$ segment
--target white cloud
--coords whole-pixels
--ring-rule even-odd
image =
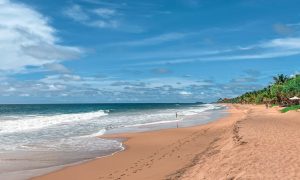
[[[112,44],[109,46],[143,46],[154,45],[164,43],[181,39],[189,35],[190,34],[184,33],[179,33],[175,32],[173,33],[169,33],[163,34],[156,36],[139,40],[133,41],[121,42]]]
[[[51,64],[45,64],[44,67],[49,70],[52,71],[60,73],[67,74],[71,72],[69,69],[62,65],[57,63],[53,63]]]
[[[16,91],[16,88],[12,87],[10,87],[5,91],[9,92],[13,92]]]
[[[279,38],[266,41],[244,47],[240,46],[236,47],[232,47],[232,48],[225,51],[216,51],[216,53],[211,53],[211,54],[203,52],[197,56],[193,57],[184,57],[174,58],[176,57],[165,59],[160,59],[156,61],[139,63],[133,64],[138,66],[143,65],[156,65],[175,64],[193,62],[219,61],[245,60],[258,59],[266,59],[286,57],[291,56],[300,55],[300,38],[296,37],[294,38]],[[206,51],[209,52],[215,52],[213,51]]]
[[[18,96],[30,96],[31,100],[40,100],[44,102],[49,102],[50,98],[54,102],[59,102],[66,99],[60,97],[64,96],[72,102],[80,102],[84,99],[87,102],[101,101],[105,102],[107,101],[114,102],[121,98],[123,102],[130,101],[134,98],[139,101],[143,102],[147,101],[156,102],[156,101],[163,102],[169,98],[176,98],[176,102],[181,99],[186,100],[190,99],[193,101],[193,97],[200,96],[203,89],[212,85],[205,82],[201,82],[195,79],[177,78],[157,78],[138,80],[130,80],[126,81],[114,78],[109,79],[105,79],[94,77],[81,77],[77,75],[48,75],[46,78],[38,80],[31,80],[17,81],[13,79],[8,79],[1,82],[0,91],[3,97],[4,95],[13,99]],[[18,102],[23,99],[14,99]],[[185,90],[189,88],[189,92]],[[96,98],[90,98],[92,97],[98,97]]]
[[[179,94],[184,96],[188,96],[192,95],[192,93],[187,91],[180,91]]]
[[[264,43],[263,42],[261,46],[263,47],[270,48],[274,48],[291,49],[295,49],[300,51],[300,38],[277,38],[279,39],[275,39]]]
[[[166,60],[154,62],[146,63],[139,63],[135,65],[157,65],[172,64],[176,64],[194,62],[199,62],[218,61],[225,61],[242,60],[261,59],[269,59],[274,58],[291,56],[300,54],[300,51],[281,51],[277,52],[266,52],[253,54],[239,55],[228,55],[220,56],[206,57],[190,58],[186,58],[170,60]]]
[[[55,35],[55,29],[48,24],[48,19],[33,9],[23,4],[18,3],[14,3],[10,1],[2,1],[0,3],[0,45],[1,53],[0,70],[17,72],[26,68],[26,66],[41,66],[45,64],[57,62],[68,59],[73,59],[77,57],[81,54],[81,49],[74,47],[63,46],[57,44],[59,40]]]
[[[54,89],[53,85],[57,85],[72,86],[72,89],[88,89],[90,88],[102,90],[106,90],[111,92],[115,92],[124,93],[130,91],[134,92],[138,91],[143,92],[143,90],[138,90],[135,88],[150,89],[163,89],[165,90],[170,88],[174,88],[182,90],[188,87],[193,86],[203,87],[213,85],[210,83],[191,79],[181,78],[156,78],[144,79],[142,82],[137,80],[133,80],[123,81],[116,79],[105,79],[93,77],[81,77],[77,75],[50,75],[45,78],[38,81],[41,83],[46,84],[50,87],[50,86]]]
[[[66,86],[58,84],[54,85],[56,84],[49,84],[48,87],[49,89],[47,90],[52,91],[60,91],[65,89],[66,87]]]
[[[76,21],[80,21],[78,22],[89,20],[89,16],[85,13],[81,6],[75,4],[65,10],[64,14]]]
[[[76,75],[66,74],[62,74],[64,75],[52,75],[48,76],[45,78],[40,80],[41,82],[46,83],[51,83],[49,84],[58,83],[71,83],[78,82],[82,80],[80,76]]]
[[[112,21],[97,20],[95,21],[91,21],[93,22],[87,23],[91,26],[92,26],[100,28],[107,28],[107,27],[111,28],[115,28],[119,26],[119,22],[118,21],[110,20]]]
[[[99,8],[92,11],[99,16],[104,18],[108,18],[116,14],[116,11],[113,9],[103,8]]]
[[[117,14],[115,10],[114,9],[104,8],[93,9],[93,10],[86,9],[79,5],[75,4],[74,4],[66,9],[65,8],[64,14],[68,17],[75,21],[87,26],[95,27],[100,28],[114,28],[118,27],[120,23],[114,18]],[[96,17],[92,17],[96,15],[98,16]]]

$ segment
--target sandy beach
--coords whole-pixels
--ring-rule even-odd
[[[298,155],[300,150],[300,119],[299,112],[290,112],[283,114],[279,112],[277,108],[267,109],[263,106],[239,105],[229,105],[230,107],[228,116],[208,124],[194,127],[162,130],[150,132],[110,135],[104,138],[126,138],[124,145],[127,149],[112,156],[97,159],[81,164],[75,166],[67,167],[63,169],[46,175],[34,178],[40,180],[64,180],[69,179],[76,180],[89,179],[87,180],[102,179],[128,179],[132,180],[149,179],[249,179],[298,179],[300,176],[300,156]]]

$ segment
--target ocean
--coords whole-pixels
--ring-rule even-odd
[[[177,104],[179,103],[153,104],[61,104],[27,105],[0,105],[0,179],[21,179],[30,177],[44,173],[66,165],[112,154],[124,150],[121,139],[102,139],[98,137],[104,134],[148,131],[160,129],[192,126],[207,123],[220,117],[226,113],[224,106],[216,104]]]

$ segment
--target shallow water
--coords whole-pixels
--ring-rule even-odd
[[[219,105],[205,104],[84,104],[76,105],[0,105],[0,113],[0,179],[22,179],[47,172],[60,167],[61,165],[74,163],[97,157],[108,155],[123,149],[122,144],[119,140],[97,138],[104,133],[109,134],[114,133],[147,131],[161,129],[192,126],[198,124],[204,124],[224,115],[224,107]],[[176,118],[176,112],[179,116]]]

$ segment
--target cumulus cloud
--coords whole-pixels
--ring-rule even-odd
[[[58,62],[64,60],[77,58],[82,52],[82,50],[76,47],[63,46],[58,44],[59,40],[55,35],[55,29],[49,25],[47,18],[35,10],[23,4],[12,2],[8,0],[0,0],[0,45],[1,53],[0,70],[5,71],[19,71],[24,69],[28,66],[41,66],[45,64]]]
[[[205,98],[202,92],[207,88],[208,83],[196,80],[183,78],[161,78],[143,79],[143,81],[135,80],[128,80],[126,81],[113,78],[101,79],[91,76],[82,77],[77,75],[65,74],[59,75],[51,75],[39,80],[32,80],[16,81],[12,79],[8,79],[0,82],[0,94],[1,92],[0,100],[3,96],[10,97],[15,97],[21,94],[26,94],[31,97],[31,100],[38,99],[44,102],[49,102],[49,100],[57,102],[70,100],[72,102],[84,102],[85,100],[88,102],[119,102],[117,101],[126,102],[132,102],[133,98],[138,101],[143,102],[166,102],[176,100],[191,101],[195,101],[195,97],[199,96],[199,98]],[[61,95],[66,98],[61,99]],[[92,97],[98,97],[96,98],[90,98]]]

